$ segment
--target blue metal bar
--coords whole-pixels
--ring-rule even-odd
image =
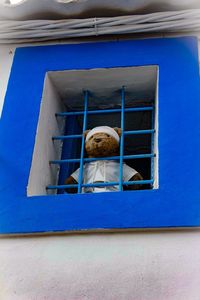
[[[91,110],[86,114],[99,114],[116,113],[120,113],[121,111],[121,109],[104,109],[100,110]],[[153,110],[153,107],[151,106],[146,106],[148,107],[143,107],[127,108],[126,107],[125,112],[132,112],[145,111],[149,111]],[[73,115],[73,116],[78,115],[84,115],[84,111],[72,111],[68,112],[56,113],[55,115],[59,117],[63,117]]]
[[[152,184],[152,188],[153,188],[154,180],[154,157],[152,157],[151,160],[151,179],[153,180]],[[153,109],[152,112],[152,128],[156,127],[155,126],[155,109]],[[154,143],[155,135],[152,135],[151,138],[151,151],[154,151]]]
[[[82,139],[81,151],[80,162],[80,168],[79,172],[78,187],[78,193],[81,193],[82,186],[83,174],[84,153],[85,141],[84,134],[82,136]],[[84,91],[84,110],[83,127],[83,134],[85,132],[87,125],[87,117],[88,101],[88,91]]]
[[[124,147],[124,119],[125,101],[125,89],[126,88],[122,87],[121,92],[121,130],[120,147],[120,165],[119,182],[119,190],[122,191],[123,191],[123,165]]]
[[[54,136],[53,135],[52,140],[60,140],[69,139],[78,138],[82,138],[83,135],[81,134],[78,134],[74,135],[68,135],[58,136]]]
[[[145,134],[151,134],[155,132],[155,130],[154,129],[150,129],[148,130],[138,130],[128,131],[124,131],[124,135],[130,135]]]
[[[134,159],[138,159],[149,158],[155,157],[155,154],[151,153],[153,154],[144,154],[128,155],[124,155],[124,160]],[[113,156],[111,157],[106,157],[88,158],[83,158],[84,162],[90,162],[100,160],[120,160],[120,156]],[[77,163],[81,161],[80,160],[79,158],[75,159],[70,159],[58,160],[54,160],[50,161],[50,164],[61,164],[77,162]]]
[[[110,186],[119,185],[119,182],[112,182],[106,183],[106,182],[104,183],[96,183],[86,184],[82,184],[82,187],[101,187]],[[60,189],[77,188],[78,186],[78,184],[72,184],[70,185],[50,185],[45,188],[49,190],[56,189]],[[140,180],[138,181],[133,181],[123,182],[124,185],[129,185],[142,184],[140,185],[148,184],[152,184],[153,182],[153,180]]]
[[[151,178],[150,180],[146,180],[134,181],[123,182],[124,185],[129,185],[142,184],[140,185],[144,184],[142,185],[147,184],[152,184],[153,182],[153,181]]]
[[[155,132],[155,130],[154,129],[150,129],[148,130],[138,130],[128,131],[124,131],[124,135],[129,135],[144,134],[150,134]],[[82,135],[77,135],[77,134],[75,135],[69,135],[57,136],[53,136],[52,139],[55,140],[60,140],[76,138],[82,138]]]

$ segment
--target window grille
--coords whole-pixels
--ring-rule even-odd
[[[62,184],[54,185],[48,185],[46,190],[57,190],[57,191],[65,189],[76,188],[78,189],[78,193],[82,193],[82,187],[102,187],[118,185],[119,187],[119,191],[123,191],[123,185],[132,185],[136,184],[145,185],[150,185],[151,188],[153,188],[154,180],[154,157],[157,155],[154,152],[154,147],[155,121],[154,123],[155,115],[155,109],[154,105],[143,106],[139,107],[125,107],[125,87],[120,88],[121,100],[121,108],[106,109],[102,109],[88,110],[88,103],[90,92],[86,90],[83,92],[84,104],[84,110],[80,111],[69,111],[60,113],[56,113],[56,117],[83,116],[82,134],[74,134],[57,136],[53,136],[52,139],[54,141],[58,140],[81,139],[81,149],[80,158],[74,158],[55,160],[50,161],[50,164],[64,165],[74,163],[79,163],[80,169],[79,175],[78,184],[74,184],[66,185]],[[120,113],[121,117],[121,127],[120,150],[120,156],[89,158],[85,158],[85,142],[84,133],[87,129],[87,125],[88,115],[110,114],[111,113]],[[84,184],[83,181],[84,163],[92,162],[97,160],[118,160],[120,164],[119,181],[117,182],[92,183]],[[139,159],[143,159],[148,157],[151,161],[151,172],[150,179],[145,180],[133,181],[123,181],[123,164],[124,160]],[[124,137],[133,135],[151,135],[151,153],[140,154],[124,155]],[[152,128],[143,130],[125,130],[125,113],[136,112],[144,112],[149,110],[151,113],[151,120]]]

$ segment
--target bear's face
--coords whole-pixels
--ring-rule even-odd
[[[115,138],[108,134],[106,133],[101,132],[93,134],[85,144],[85,148],[88,155],[88,157],[99,157],[114,156],[119,154],[119,144]],[[119,130],[121,129],[117,129],[116,131]]]

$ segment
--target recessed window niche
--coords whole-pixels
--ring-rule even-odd
[[[64,135],[68,129],[74,127],[74,134],[82,133],[82,126],[83,116],[77,116],[76,123],[76,127],[69,117],[64,118],[56,117],[56,113],[71,111],[78,111],[83,110],[84,102],[83,91],[87,90],[90,92],[88,110],[120,108],[121,102],[121,97],[119,91],[123,85],[125,88],[125,107],[143,107],[152,105],[154,108],[154,124],[152,124],[152,116],[150,113],[140,112],[127,113],[125,119],[125,130],[142,130],[155,128],[155,132],[153,136],[149,136],[145,134],[134,136],[130,136],[125,139],[124,150],[125,154],[132,153],[137,154],[144,153],[156,153],[152,164],[152,159],[130,161],[142,174],[146,180],[151,176],[153,171],[154,182],[151,188],[158,188],[158,80],[158,66],[139,66],[137,67],[128,67],[81,70],[51,71],[46,73],[36,135],[32,161],[28,183],[27,192],[27,196],[57,194],[58,190],[47,190],[46,186],[53,185],[63,184],[62,180],[65,176],[69,176],[68,172],[73,170],[66,167],[68,171],[62,171],[65,167],[48,162],[61,159],[66,151],[63,140],[52,140],[52,136],[57,136]],[[120,127],[120,114],[109,114],[103,115],[100,114],[96,115],[88,115],[87,128],[90,129],[96,126],[105,125],[113,127]],[[80,153],[80,144],[78,141],[70,150],[70,155],[78,157]],[[78,133],[76,131],[79,126]]]

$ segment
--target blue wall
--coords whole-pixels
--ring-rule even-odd
[[[200,151],[200,93],[197,42],[195,37],[180,38],[150,39],[129,41],[47,46],[19,48],[16,52],[9,82],[0,127],[0,233],[28,233],[52,231],[87,230],[119,228],[150,228],[173,227],[191,227],[200,225],[200,191],[199,187]],[[88,194],[27,197],[26,192],[33,151],[45,73],[48,71],[135,66],[142,65],[159,65],[159,190],[143,190],[131,192]]]

